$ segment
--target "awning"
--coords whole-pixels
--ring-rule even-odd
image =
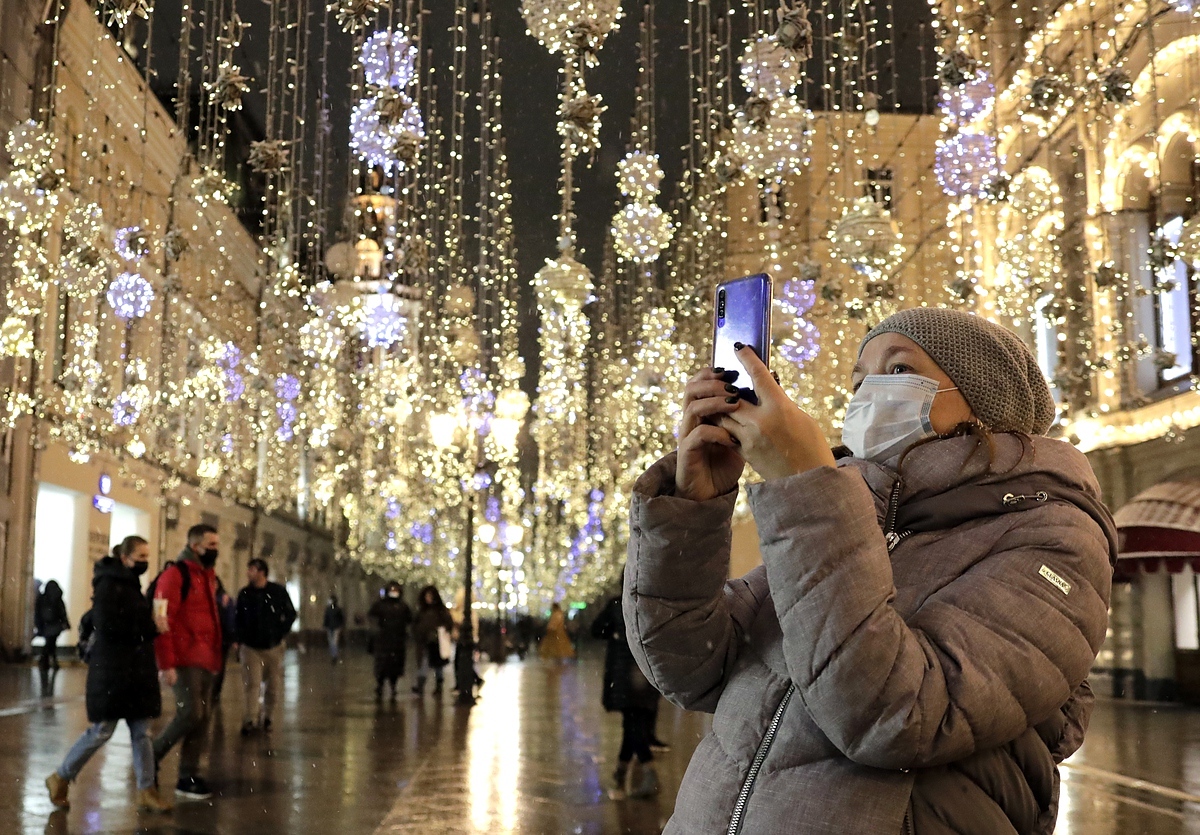
[[[1120,539],[1118,564],[1115,580],[1127,581],[1140,571],[1155,573],[1161,568],[1171,573],[1181,573],[1187,566],[1200,574],[1200,481],[1165,481],[1146,489],[1114,514]]]

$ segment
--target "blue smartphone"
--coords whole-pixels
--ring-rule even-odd
[[[758,403],[750,376],[738,358],[735,342],[752,347],[763,361],[769,366],[772,304],[772,281],[765,273],[720,283],[716,289],[714,319],[713,354],[712,366],[736,371],[740,374],[735,382],[742,398],[754,404]]]

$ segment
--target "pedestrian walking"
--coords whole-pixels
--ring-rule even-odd
[[[284,641],[296,619],[297,613],[285,587],[269,580],[269,567],[265,560],[256,557],[247,563],[247,585],[238,594],[236,612],[236,627],[244,673],[245,705],[241,734],[247,736],[259,730],[270,731],[282,686],[283,673]]]
[[[559,661],[572,660],[576,655],[573,643],[567,631],[565,615],[560,604],[554,603],[551,608],[551,612],[539,650],[539,654],[542,659]]]
[[[412,692],[423,696],[426,680],[431,669],[435,677],[434,695],[441,695],[444,687],[444,668],[450,659],[449,644],[453,623],[450,613],[436,588],[431,585],[422,589],[418,597],[418,609],[413,629],[413,636],[419,662],[418,677]]]
[[[345,613],[340,606],[336,595],[331,593],[323,618],[323,627],[326,631],[331,662],[336,665],[339,660],[339,654],[340,644],[346,621]]]
[[[207,799],[213,794],[201,772],[202,760],[208,744],[214,682],[221,668],[222,632],[214,567],[219,555],[219,536],[214,527],[199,523],[188,530],[186,546],[177,559],[165,567],[154,582],[153,600],[161,630],[154,646],[161,677],[173,690],[176,714],[154,741],[154,762],[159,763],[177,745],[181,745],[177,795],[190,799]]]
[[[35,621],[35,633],[43,638],[42,652],[39,661],[39,665],[44,671],[53,668],[56,672],[59,668],[57,653],[57,642],[62,632],[71,629],[61,587],[55,580],[48,580],[35,601],[34,617]]]
[[[231,655],[237,656],[239,648],[236,638],[237,632],[236,618],[237,602],[226,590],[219,576],[217,576],[217,602],[220,618],[222,639],[221,654],[221,667],[214,680],[212,703],[215,713],[215,707],[220,704],[222,694]]]
[[[368,612],[368,620],[372,631],[371,642],[374,659],[374,674],[376,682],[375,696],[377,701],[382,700],[384,683],[388,683],[392,702],[397,698],[397,680],[405,675],[408,634],[409,625],[413,623],[413,612],[403,598],[403,586],[393,580],[386,588],[384,595],[371,606]]]
[[[139,808],[160,813],[171,809],[158,793],[150,723],[161,714],[161,699],[153,646],[157,631],[150,602],[142,593],[139,577],[147,570],[150,550],[146,539],[131,535],[114,547],[112,554],[99,560],[94,567],[92,621],[93,635],[89,652],[85,694],[89,727],[74,744],[58,768],[45,779],[52,803],[58,808],[69,808],[69,787],[93,755],[111,738],[120,720],[125,720],[130,732]]]
[[[461,634],[465,620],[464,612],[466,595],[464,589],[460,588],[455,592],[455,603],[450,609],[452,624],[451,639],[454,644],[453,668],[455,676],[454,691],[459,692],[462,688],[462,682],[459,681],[460,671],[463,667],[460,663],[460,654],[464,651]],[[472,608],[471,616],[472,639],[474,648],[478,648],[481,643],[480,619],[477,611]],[[473,648],[470,665],[471,683],[471,692],[473,696],[475,688],[482,687],[484,681],[475,668]]]
[[[653,763],[654,724],[660,696],[638,667],[629,647],[620,596],[611,598],[592,624],[592,636],[606,641],[606,647],[602,704],[606,711],[622,713],[622,738],[617,767],[613,775],[615,787],[609,795],[616,800],[626,796],[647,797],[657,793],[659,786]],[[640,773],[635,777],[632,767],[635,757],[640,766]]]
[[[790,401],[752,350],[738,350],[759,405],[729,395],[735,375],[713,368],[688,382],[678,451],[652,467],[635,485],[623,605],[632,651],[647,678],[676,705],[717,714],[687,769],[667,832],[902,832],[1051,833],[1055,824],[1059,784],[1057,765],[1082,744],[1093,701],[1086,679],[1106,632],[1108,603],[1117,550],[1116,532],[1087,459],[1069,443],[1045,438],[1057,410],[1035,359],[1022,341],[1000,326],[961,311],[921,308],[902,311],[873,328],[859,349],[842,436],[846,448],[834,455],[816,422]],[[764,479],[748,489],[765,565],[728,581],[732,513],[746,462]]]

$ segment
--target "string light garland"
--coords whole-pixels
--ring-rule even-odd
[[[944,192],[952,198],[973,197],[983,196],[989,183],[997,174],[999,165],[996,140],[988,134],[972,132],[962,132],[938,141],[935,162],[935,173]]]

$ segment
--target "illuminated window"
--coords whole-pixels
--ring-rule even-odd
[[[1059,357],[1059,349],[1058,328],[1046,310],[1053,300],[1053,296],[1048,294],[1039,299],[1035,304],[1033,331],[1037,361],[1040,369],[1047,380],[1053,380],[1058,371]],[[1060,400],[1060,393],[1057,387],[1051,386],[1056,402]]]
[[[1184,259],[1178,258],[1158,271],[1154,277],[1156,290],[1158,346],[1163,353],[1163,363],[1173,354],[1175,362],[1171,367],[1160,367],[1161,382],[1171,383],[1192,373],[1193,361],[1190,271]],[[1178,242],[1184,219],[1178,217],[1161,226],[1160,233],[1174,245]]]

